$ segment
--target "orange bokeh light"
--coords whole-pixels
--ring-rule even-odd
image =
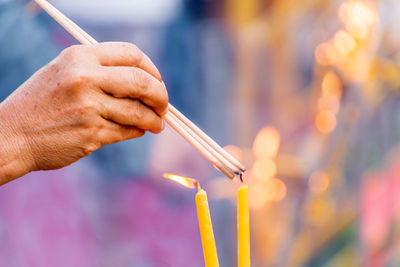
[[[329,177],[325,172],[319,171],[315,171],[310,177],[308,183],[310,191],[314,193],[321,193],[325,191],[328,188],[329,184]]]
[[[338,112],[340,105],[338,98],[336,96],[329,94],[323,94],[320,98],[318,102],[318,106],[320,110],[325,110],[330,111],[335,114]]]
[[[331,94],[339,98],[341,96],[342,90],[342,83],[340,79],[334,72],[330,71],[326,73],[322,81],[322,90],[324,94]]]
[[[286,195],[286,185],[280,179],[274,178],[262,182],[258,184],[264,191],[267,199],[268,201],[272,201],[277,202],[283,199]]]
[[[164,177],[171,180],[176,182],[186,187],[190,188],[194,188],[199,185],[198,181],[192,178],[190,178],[173,174],[168,173],[164,173],[163,176]]]
[[[273,178],[276,174],[277,169],[274,161],[267,157],[261,157],[263,158],[259,158],[254,162],[252,172],[254,176],[258,179],[268,179]]]
[[[326,56],[330,64],[336,64],[340,62],[342,56],[333,44],[332,42],[329,42],[326,47],[325,53],[326,51]]]
[[[254,186],[249,188],[249,204],[251,208],[255,209],[259,209],[263,207],[266,203],[268,200],[268,196],[264,188],[259,186]]]
[[[324,110],[320,110],[322,111],[319,111],[315,119],[315,123],[316,127],[321,133],[328,134],[332,132],[336,127],[337,121],[336,123],[336,118],[334,114],[332,112]]]
[[[249,197],[249,203],[251,207],[257,209],[262,207],[268,202],[278,202],[284,199],[287,193],[287,189],[285,183],[279,179],[275,178],[267,180],[261,181],[248,189],[250,190]]]
[[[285,183],[279,179],[275,178],[271,180],[273,191],[271,195],[272,195],[272,201],[278,202],[284,199],[285,195],[286,197],[287,189]]]
[[[280,135],[278,131],[274,128],[270,127],[266,127],[262,129],[261,129],[259,133],[257,135],[253,144],[253,150],[254,154],[258,157],[270,157],[274,158],[277,155],[280,144]]]
[[[319,44],[315,50],[315,55],[314,53],[317,62],[321,65],[325,66],[329,65],[330,62],[328,56],[327,57],[328,44],[324,43],[320,44]]]

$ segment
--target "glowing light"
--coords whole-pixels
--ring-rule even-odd
[[[335,205],[334,201],[330,198],[326,196],[322,195],[318,195],[318,197],[313,197],[315,198],[311,199],[306,208],[307,214],[306,212],[307,219],[309,223],[314,225],[321,226],[327,223],[331,220],[334,215],[335,209]]]
[[[277,169],[274,161],[267,157],[261,157],[263,158],[259,158],[254,162],[252,172],[254,176],[258,179],[268,179],[273,178],[276,174]]]
[[[364,39],[368,36],[369,32],[369,30],[368,26],[358,19],[354,18],[346,23],[346,28],[351,34],[360,39]]]
[[[329,177],[325,172],[319,171],[315,171],[310,177],[308,183],[310,191],[311,191],[314,193],[321,193],[325,191],[328,188],[329,184]]]
[[[338,112],[340,104],[338,99],[336,96],[329,94],[323,94],[320,98],[318,102],[318,106],[320,110],[325,110],[330,111],[335,114]]]
[[[373,8],[363,1],[351,1],[344,3],[340,6],[339,11],[339,17],[344,24],[349,33],[356,37],[360,39],[365,39],[369,34],[372,27],[376,20],[376,13]]]
[[[277,155],[280,144],[280,135],[278,131],[274,128],[270,127],[265,127],[258,133],[253,144],[253,148],[254,154],[258,157],[274,157]]]
[[[342,84],[340,79],[334,72],[330,71],[325,74],[325,75],[322,82],[322,90],[324,94],[331,94],[335,96],[340,97],[342,92]]]
[[[224,149],[236,159],[240,162],[241,162],[243,158],[243,154],[241,149],[239,147],[232,145],[228,145],[230,146],[225,146]]]
[[[258,209],[263,207],[267,202],[278,202],[284,199],[287,193],[287,189],[285,183],[279,179],[275,178],[261,181],[253,186],[248,187],[250,191],[249,194],[249,202],[250,206],[254,209]]]
[[[272,201],[278,202],[284,199],[285,195],[286,197],[287,190],[286,186],[283,181],[279,180],[281,179],[273,178],[275,179],[271,179],[271,184],[272,192],[271,197],[272,195]]]
[[[328,44],[324,43],[321,44],[316,47],[315,51],[315,55],[314,53],[317,62],[321,65],[325,66],[329,65],[330,62],[328,56],[327,57]]]
[[[340,52],[339,54],[335,47],[331,42],[327,44],[325,52],[326,54],[326,56],[330,64],[335,64],[339,62],[341,57]]]
[[[336,127],[337,121],[336,123],[336,118],[334,114],[332,112],[324,110],[322,110],[318,112],[318,113],[315,120],[315,124],[317,128],[321,133],[328,134],[332,132]]]
[[[190,178],[173,174],[167,173],[166,173],[162,175],[164,177],[171,180],[176,182],[186,187],[190,188],[194,188],[199,185],[198,181],[192,178]]]
[[[352,36],[348,33],[345,31],[341,30],[336,33],[336,34],[333,41],[334,45],[337,50],[338,51],[344,54],[346,54],[350,52],[355,48],[356,44],[356,43]]]
[[[252,209],[259,209],[263,207],[266,203],[268,200],[268,196],[265,191],[265,189],[259,186],[255,186],[253,187],[249,187],[249,204]]]
[[[339,9],[339,17],[343,23],[345,23],[351,20],[356,18],[364,23],[369,26],[372,26],[376,19],[376,14],[373,8],[370,6],[364,1],[350,1],[342,4]]]

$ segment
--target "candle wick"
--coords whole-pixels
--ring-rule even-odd
[[[197,186],[199,192],[201,189],[200,184],[197,180],[196,182],[195,180],[194,185]]]
[[[243,174],[244,173],[240,172],[239,177],[242,184],[243,182]]]

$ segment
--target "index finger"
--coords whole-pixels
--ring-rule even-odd
[[[104,66],[125,66],[136,67],[141,69],[145,71],[160,81],[162,80],[160,73],[156,67],[147,55],[140,50],[136,45],[130,43],[122,42],[106,42],[93,45],[94,52],[98,59],[100,64]]]

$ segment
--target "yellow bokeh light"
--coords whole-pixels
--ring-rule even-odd
[[[325,110],[330,111],[335,114],[338,112],[340,105],[338,98],[336,96],[329,94],[323,94],[318,101],[318,106],[320,110]]]
[[[348,33],[346,31],[340,30],[335,35],[334,40],[333,42],[336,49],[338,51],[344,54],[346,54],[350,52],[355,48],[356,44],[356,43],[352,36]]]
[[[342,83],[340,79],[334,72],[330,71],[325,74],[325,75],[322,82],[322,90],[324,94],[331,94],[339,98],[340,98],[342,91]]]
[[[252,172],[254,176],[258,179],[268,179],[273,178],[276,174],[277,169],[274,161],[267,157],[261,157],[263,158],[259,158],[254,162]]]
[[[375,11],[367,2],[363,1],[349,1],[342,4],[339,9],[339,17],[343,23],[345,23],[351,20],[356,18],[357,19],[369,26],[372,26],[376,19],[376,13]]]
[[[369,35],[371,27],[372,27],[376,20],[376,13],[374,9],[370,5],[364,1],[350,1],[342,4],[339,9],[339,17],[345,25],[348,32],[357,38],[361,39],[365,39]]]
[[[350,33],[357,38],[362,39],[368,38],[367,37],[369,33],[369,29],[367,25],[358,19],[356,18],[349,20],[346,24],[346,30]]]
[[[310,191],[314,193],[321,193],[325,191],[328,188],[329,184],[329,177],[325,172],[319,171],[315,171],[310,177],[308,183]]]
[[[253,144],[253,150],[254,154],[258,157],[269,157],[273,158],[277,155],[280,144],[280,135],[278,131],[274,128],[270,127],[265,127],[258,133]]]
[[[306,208],[306,216],[307,220],[310,224],[318,226],[322,226],[330,222],[332,219],[334,215],[335,211],[335,205],[334,201],[330,198],[326,196],[322,195],[318,195],[318,197],[315,197],[311,199]]]
[[[323,110],[319,111],[315,119],[315,123],[316,127],[321,133],[328,134],[332,132],[336,127],[337,121],[336,123],[336,119],[335,115],[330,111]]]

